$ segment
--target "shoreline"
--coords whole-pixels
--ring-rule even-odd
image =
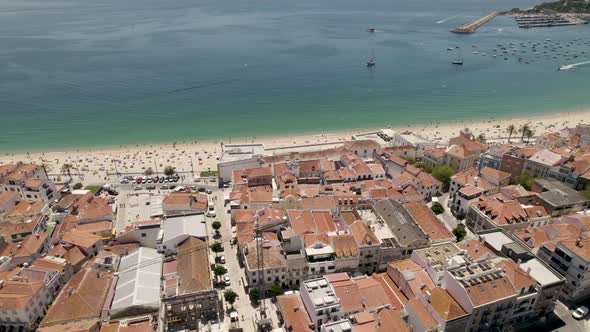
[[[476,135],[483,134],[489,142],[507,142],[507,126],[512,124],[518,129],[523,124],[528,123],[536,135],[550,131],[557,132],[565,127],[571,127],[581,123],[590,123],[590,108],[581,108],[576,110],[522,117],[492,117],[485,119],[466,119],[443,122],[439,121],[428,123],[407,124],[389,127],[385,125],[379,128],[360,128],[347,130],[298,134],[274,135],[254,137],[244,137],[237,139],[181,141],[162,143],[127,145],[112,147],[82,148],[59,151],[49,151],[6,153],[0,154],[0,164],[15,163],[19,161],[46,165],[48,172],[52,178],[62,177],[60,168],[66,163],[74,166],[81,175],[78,180],[87,183],[104,183],[108,178],[108,174],[120,173],[141,174],[148,168],[152,168],[156,173],[168,165],[175,166],[177,171],[186,173],[215,170],[222,151],[221,144],[263,144],[265,148],[324,143],[336,143],[349,140],[357,134],[377,131],[384,128],[390,128],[396,131],[410,131],[417,135],[444,145],[452,137],[456,137],[461,129],[468,128]],[[515,144],[520,142],[521,134],[516,131],[512,136],[512,140]]]
[[[169,141],[142,143],[134,143],[118,145],[106,145],[71,147],[67,147],[55,149],[51,148],[30,149],[27,151],[6,151],[0,152],[0,162],[9,156],[33,154],[76,153],[112,152],[133,149],[153,148],[162,147],[184,146],[205,145],[213,146],[214,145],[221,146],[221,143],[226,144],[244,144],[261,143],[268,147],[270,146],[264,143],[280,141],[288,141],[292,139],[299,140],[307,136],[313,137],[326,136],[336,136],[341,137],[345,135],[353,136],[358,134],[381,130],[381,129],[388,128],[398,131],[410,130],[415,132],[419,128],[425,129],[432,126],[444,128],[453,127],[460,124],[464,125],[484,123],[494,121],[504,121],[513,120],[522,123],[538,120],[557,119],[559,115],[574,116],[578,114],[587,114],[590,120],[590,107],[582,107],[567,111],[563,110],[556,113],[548,112],[534,114],[529,117],[507,116],[484,118],[465,118],[460,120],[440,121],[432,121],[429,123],[409,123],[391,126],[386,123],[382,126],[378,127],[358,127],[346,129],[338,129],[321,132],[315,131],[292,133],[281,135],[274,134],[254,136],[241,136],[237,137],[213,139],[181,139]]]

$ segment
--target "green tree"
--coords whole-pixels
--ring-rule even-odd
[[[516,183],[520,185],[527,190],[531,190],[531,189],[534,179],[529,176],[529,175],[525,173],[526,174],[522,174],[516,177]]]
[[[176,172],[175,171],[173,167],[168,165],[164,169],[164,174],[168,176],[171,175],[172,175]]]
[[[431,210],[437,215],[442,214],[445,210],[443,206],[443,205],[438,202],[434,202],[432,205]]]
[[[508,125],[507,129],[506,129],[509,134],[508,143],[512,142],[511,141],[511,138],[516,129],[516,128],[513,124],[509,124],[511,125]]]
[[[223,251],[223,248],[221,243],[219,242],[215,242],[210,246],[211,250],[216,254],[216,257],[218,253]]]
[[[417,162],[414,166],[420,169],[425,172],[430,173],[432,173],[433,167],[422,162]]]
[[[442,191],[444,192],[448,192],[451,180],[451,178],[454,174],[454,170],[451,167],[447,166],[437,166],[433,168],[432,172],[432,176],[443,183]]]
[[[231,289],[229,289],[224,292],[224,297],[225,301],[229,303],[232,307],[233,309],[233,304],[234,304],[236,300],[238,295]]]
[[[530,129],[530,125],[528,123],[523,125],[519,128],[519,132],[523,135],[521,137],[521,141],[524,141],[524,138],[526,134]]]
[[[150,167],[149,167],[144,171],[144,175],[149,176],[153,175],[154,173],[153,169]]]
[[[227,269],[223,266],[220,265],[216,265],[213,269],[214,274],[216,277],[220,277],[227,273]]]
[[[256,304],[259,303],[260,299],[260,290],[257,288],[252,288],[249,293],[250,300],[251,302]]]
[[[461,224],[454,228],[452,232],[456,236],[457,242],[458,242],[462,241],[465,237],[466,235],[466,231],[463,225]]]
[[[83,184],[78,182],[79,183],[74,184],[73,189],[76,190],[81,189],[83,186]]]
[[[267,292],[269,296],[275,297],[280,295],[284,293],[283,289],[279,284],[275,283],[274,283]]]
[[[217,221],[214,221],[212,224],[212,228],[214,229],[216,233],[218,233],[220,228],[222,227],[221,222]]]

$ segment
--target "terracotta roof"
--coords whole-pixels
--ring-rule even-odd
[[[432,241],[453,239],[454,237],[443,225],[427,206],[422,202],[407,202],[402,204],[404,207],[422,229],[423,231]]]
[[[518,230],[514,232],[515,237],[516,236],[528,245],[533,248],[538,248],[543,243],[549,241],[549,238],[545,230],[540,228],[534,228],[528,229]]]
[[[330,237],[332,243],[332,247],[335,252],[337,257],[343,257],[358,256],[358,248],[353,235],[349,234],[345,234],[341,235],[334,235]]]
[[[90,248],[95,244],[101,241],[101,237],[98,236],[91,233],[75,229],[68,232],[61,237],[64,242],[70,243],[83,248]]]
[[[287,264],[286,258],[282,252],[283,250],[279,242],[275,240],[265,240],[263,246],[263,258],[264,260],[263,265],[265,269],[280,268],[286,268]],[[245,260],[249,271],[254,271],[258,269],[258,265],[257,252],[256,248],[257,240],[255,240],[248,243],[247,242],[248,254],[245,254]]]
[[[504,172],[487,166],[480,170],[481,175],[496,179],[496,180],[501,181],[509,178],[511,175],[510,173]]]
[[[312,197],[306,197],[302,198],[302,208],[310,210],[315,209],[332,209],[337,207],[337,203],[334,197],[325,195],[324,196]]]
[[[76,266],[86,259],[86,257],[80,250],[77,246],[71,246],[65,247],[61,244],[58,244],[49,251],[48,255],[65,259],[71,266]]]
[[[240,210],[236,210],[234,213],[234,223],[254,222],[255,220],[256,211],[248,209],[242,209]]]
[[[501,193],[484,197],[479,197],[478,201],[472,203],[476,208],[485,213],[496,225],[504,225],[508,224],[528,221],[528,216],[518,201],[513,200]]]
[[[465,240],[458,243],[457,242],[457,246],[461,249],[467,251],[467,255],[474,261],[478,261],[489,257],[492,258],[496,256],[489,248],[482,243],[476,240]]]
[[[277,305],[282,315],[284,321],[284,325],[287,330],[293,332],[311,332],[315,330],[311,328],[312,324],[299,294],[291,294],[289,295],[285,295],[277,296]]]
[[[400,332],[409,332],[412,330],[401,317],[398,310],[395,310],[387,308],[383,308],[375,313],[370,313],[365,311],[353,315],[353,328],[354,332],[387,332],[391,331]]]
[[[448,321],[456,319],[463,316],[468,315],[457,302],[453,298],[446,290],[439,287],[436,287],[429,291],[430,294],[428,301],[432,307],[443,320]]]
[[[466,286],[467,293],[471,300],[474,306],[478,306],[497,301],[517,294],[517,293],[507,276],[502,276],[502,277],[488,281],[484,281],[472,286]]]
[[[434,319],[430,314],[419,301],[417,298],[413,298],[408,301],[409,302],[405,305],[410,308],[414,314],[414,315],[426,332],[427,331],[433,329],[438,325]]]
[[[424,151],[424,154],[428,156],[430,156],[436,159],[442,159],[444,156],[446,149],[444,148],[435,148],[437,149],[433,149]]]
[[[336,231],[336,225],[329,212],[325,211],[292,210],[288,210],[288,214],[291,226],[296,234],[313,233],[322,233]]]
[[[0,310],[4,311],[13,310],[21,311],[26,306],[32,305],[31,300],[38,295],[38,293],[44,285],[44,281],[22,281],[4,280],[4,284],[0,289]]]
[[[43,209],[46,205],[46,203],[40,200],[30,202],[23,200],[16,205],[10,209],[5,212],[5,218],[20,217],[28,217],[38,215],[42,213]]]
[[[73,276],[68,283],[64,286],[48,311],[41,324],[41,327],[84,319],[93,319],[100,317],[104,302],[109,292],[112,280],[111,274],[106,272],[99,272],[91,268],[85,268]]]
[[[516,290],[524,289],[525,288],[537,285],[536,280],[531,277],[524,271],[519,267],[511,260],[505,259],[500,262],[496,263],[496,267],[504,270],[507,276],[510,280]]]
[[[46,327],[38,328],[36,332],[92,332],[97,331],[98,327],[100,323],[98,319],[90,319],[86,320],[81,320],[73,322],[69,322]]]
[[[590,239],[582,238],[580,241],[580,245],[577,245],[577,238],[572,239],[564,240],[559,241],[558,244],[564,247],[586,261],[586,262],[590,262]]]
[[[355,240],[359,246],[370,245],[379,245],[379,240],[374,233],[364,222],[360,221],[356,221],[351,225],[349,225],[349,228],[354,237]]]
[[[208,248],[206,242],[194,237],[190,237],[177,247],[177,273],[179,280],[179,295],[202,291],[211,289],[211,278],[209,269]]]
[[[20,247],[14,255],[14,257],[30,257],[38,254],[40,249],[46,241],[49,235],[45,232],[33,234],[26,236],[20,244]]]
[[[0,193],[0,207],[1,207],[7,204],[12,201],[18,202],[21,199],[19,194],[17,192],[11,191],[3,191],[1,192]]]

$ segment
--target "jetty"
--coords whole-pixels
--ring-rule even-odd
[[[502,11],[496,11],[491,13],[463,25],[455,28],[449,31],[454,33],[467,34],[474,33],[477,29],[485,24],[499,15],[503,13]]]

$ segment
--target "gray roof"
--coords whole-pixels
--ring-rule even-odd
[[[163,243],[182,235],[193,236],[201,239],[206,238],[207,234],[204,214],[197,214],[195,215],[173,217],[169,217],[164,220],[162,228],[163,230]]]
[[[573,189],[566,186],[556,187],[548,191],[542,192],[537,194],[538,197],[549,204],[553,206],[562,206],[566,205],[587,203],[589,200],[583,197],[580,193]]]
[[[160,303],[160,282],[162,266],[162,256],[158,254],[156,249],[141,247],[140,248],[121,258],[118,271],[118,279],[111,307],[111,315],[116,315],[120,312],[128,309],[129,307],[138,306],[148,309],[158,310]]]
[[[399,244],[404,247],[410,246],[413,242],[417,241],[422,242],[422,241],[429,242],[428,238],[401,204],[393,200],[384,200],[373,204],[373,209],[378,216],[387,223]]]

